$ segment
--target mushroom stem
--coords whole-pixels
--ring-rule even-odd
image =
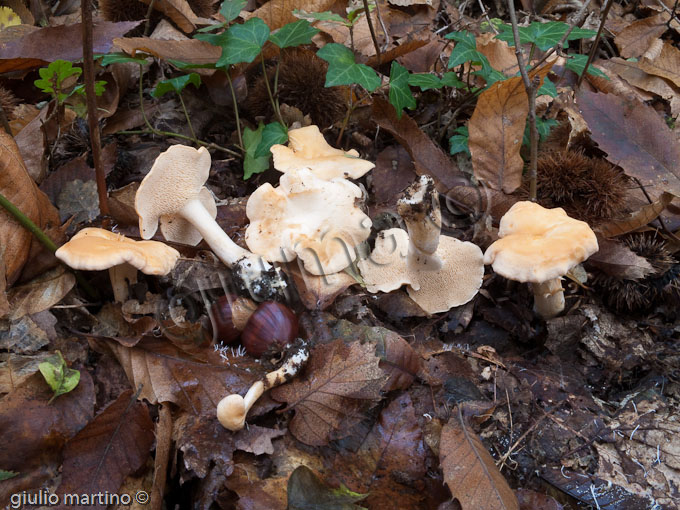
[[[441,231],[441,212],[438,194],[435,188],[432,177],[424,175],[406,189],[403,197],[397,202],[397,211],[406,224],[409,235],[409,249],[408,264],[412,267],[416,267],[420,270],[427,270],[436,271],[441,269],[442,261],[435,253],[439,244],[439,239]]]
[[[560,277],[540,283],[532,283],[534,298],[534,310],[545,319],[549,319],[554,317],[564,310],[565,306],[565,302],[563,289]]]
[[[128,286],[137,283],[137,268],[128,263],[123,263],[109,268],[109,275],[114,295],[115,302],[122,303],[126,301],[129,295]]]

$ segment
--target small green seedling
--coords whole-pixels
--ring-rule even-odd
[[[38,367],[45,380],[54,393],[49,402],[50,403],[56,398],[61,395],[70,392],[78,385],[80,378],[80,371],[68,368],[66,362],[59,350],[44,362],[40,363]]]
[[[11,471],[0,470],[0,481],[4,481],[15,477],[19,475],[19,473]]]
[[[76,83],[82,73],[82,69],[78,67],[73,67],[73,63],[65,60],[55,60],[46,67],[39,69],[40,79],[34,81],[34,85],[42,91],[51,95],[56,101],[59,106],[63,106],[70,97],[78,96],[79,100],[70,105],[78,116],[83,117],[87,111],[86,107],[82,99],[85,93],[85,85]],[[105,90],[106,81],[97,81],[95,84],[95,94],[98,96],[102,95]]]

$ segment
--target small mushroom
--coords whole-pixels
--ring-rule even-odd
[[[562,208],[547,209],[533,202],[523,201],[513,205],[501,219],[498,232],[499,238],[487,250],[484,256],[484,264],[492,264],[495,272],[511,280],[532,283],[534,296],[534,307],[537,313],[544,318],[552,318],[564,310],[565,302],[561,279],[572,268],[585,260],[599,249],[595,234],[587,223],[569,217]]]
[[[246,231],[245,240],[251,250],[271,261],[289,262],[299,257],[307,271],[315,275],[326,275],[336,273],[351,265],[356,258],[355,247],[369,237],[371,221],[356,204],[362,197],[362,191],[358,186],[342,178],[327,180],[319,179],[310,169],[290,170],[281,176],[279,185],[276,189],[268,183],[262,185],[252,193],[247,203],[246,211],[250,224]]]
[[[455,306],[465,304],[475,296],[481,286],[484,270],[482,252],[475,244],[440,235],[441,225],[441,215],[438,198],[433,179],[428,176],[423,176],[408,188],[398,204],[398,211],[407,225],[408,233],[401,229],[389,229],[378,234],[375,247],[369,258],[359,261],[358,265],[369,292],[389,292],[406,283],[409,296],[425,311],[430,314],[444,312]]]
[[[306,362],[309,356],[309,350],[303,345],[296,353],[288,358],[280,368],[267,374],[264,379],[254,383],[244,397],[237,394],[231,394],[221,400],[217,406],[217,417],[220,424],[230,431],[237,431],[243,429],[248,411],[264,392],[289,380],[297,374],[300,369]]]
[[[154,241],[135,241],[122,235],[98,228],[85,228],[77,233],[71,240],[60,247],[54,255],[73,269],[92,270],[101,270],[108,269],[116,302],[124,302],[128,295],[128,283],[133,284],[137,282],[137,269],[149,275],[165,275],[171,271],[180,255],[178,251],[162,243]]]
[[[344,151],[331,147],[327,142],[317,126],[312,125],[302,128],[292,129],[288,132],[289,142],[289,147],[277,144],[271,147],[274,165],[276,169],[284,173],[308,167],[319,179],[328,180],[336,178],[351,178],[356,179],[362,176],[372,169],[375,165],[368,161],[359,158],[359,154],[356,150]]]
[[[141,238],[148,239],[154,235],[158,227],[159,220],[166,225],[166,231],[174,236],[179,231],[187,231],[187,223],[193,227],[207,243],[222,262],[235,270],[236,275],[254,295],[261,299],[272,299],[280,295],[286,285],[277,269],[272,267],[267,261],[235,244],[215,221],[214,216],[204,205],[207,190],[204,185],[208,178],[211,164],[210,153],[203,147],[196,149],[182,145],[174,145],[158,156],[151,169],[140,185],[135,198],[135,206],[139,219]],[[189,235],[183,234],[185,239],[194,235],[190,230]],[[176,228],[178,220],[180,228]]]

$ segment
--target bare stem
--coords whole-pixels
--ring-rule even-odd
[[[239,143],[241,150],[245,150],[242,137],[240,122],[237,100],[235,92],[228,69],[225,69],[225,73],[228,79],[229,84],[233,102],[234,109],[238,135]]]
[[[363,0],[363,3],[371,36],[373,41],[376,52],[377,62],[379,66],[381,63],[381,53],[379,45],[373,24],[371,17],[370,8],[369,10],[368,0]]]
[[[607,17],[610,9],[613,3],[613,0],[608,0],[608,1],[603,12],[599,28],[590,52],[589,51],[588,59],[580,76],[577,82],[576,86],[577,90],[580,86],[587,72],[588,68],[592,62],[594,58],[605,23]]]
[[[151,0],[149,4],[149,6],[146,13],[146,21],[145,25],[144,36],[149,36],[151,31],[151,18],[155,5],[156,0]]]
[[[280,112],[278,101],[275,100],[271,89],[269,83],[269,78],[266,67],[263,54],[261,52],[261,63],[263,72],[263,76],[265,81],[267,91],[275,113],[278,118],[280,123],[284,126],[286,125],[284,121]],[[277,65],[277,72],[278,70],[278,63]],[[275,85],[276,88],[276,82]]]
[[[194,130],[187,110],[184,102],[183,99],[181,92],[180,93],[179,91],[178,96],[180,100],[181,106],[187,120],[188,126],[193,139],[193,140],[197,141],[197,138]]]

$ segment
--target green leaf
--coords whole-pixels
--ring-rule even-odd
[[[556,45],[562,38],[570,27],[567,23],[554,21],[545,23],[537,22],[532,22],[529,26],[523,27],[519,27],[520,43],[523,44],[534,43],[541,51],[546,51]],[[514,46],[514,39],[511,25],[504,24],[499,27],[500,33],[495,38],[508,42],[509,46]],[[567,41],[593,37],[597,34],[594,31],[575,27],[568,36]]]
[[[575,54],[573,55],[569,55],[566,60],[565,67],[580,76],[581,75],[586,64],[588,59],[588,55]],[[608,76],[600,70],[590,65],[588,68],[588,74],[610,80]]]
[[[463,152],[467,153],[470,157],[469,145],[468,147],[469,138],[469,134],[467,126],[460,126],[453,132],[457,133],[449,138],[450,150],[450,154],[452,155]]]
[[[215,63],[198,64],[186,62],[181,61],[172,59],[167,59],[171,64],[181,70],[204,69],[215,69],[216,67]]]
[[[81,75],[83,69],[76,67],[74,68],[71,62],[63,60],[55,60],[46,67],[39,69],[39,73],[40,79],[34,81],[34,85],[44,92],[52,95],[61,104],[73,93],[73,89],[68,93],[62,91],[63,82],[67,79],[73,77],[77,77]]]
[[[459,79],[455,72],[446,72],[442,77],[441,82],[443,86],[448,86],[454,88],[465,88],[467,85]]]
[[[192,84],[197,88],[199,88],[201,84],[200,76],[196,73],[191,73],[189,74],[183,75],[170,79],[159,82],[151,93],[152,96],[158,98],[169,92],[173,91],[179,95],[187,85]]]
[[[335,43],[327,44],[317,52],[318,56],[329,63],[326,79],[325,86],[329,87],[337,85],[348,85],[356,83],[362,86],[370,92],[379,87],[381,82],[380,78],[373,69],[365,65],[356,63],[354,55],[352,51],[343,45]]]
[[[298,9],[293,10],[293,14],[298,17],[320,21],[327,21],[340,23],[348,26],[352,24],[343,18],[337,14],[333,13],[329,11],[319,12],[308,12]]]
[[[101,96],[105,91],[105,86],[108,82],[101,80],[103,81],[95,81],[95,96]],[[73,90],[70,95],[76,94],[83,95],[85,94],[85,84],[75,86]]]
[[[369,494],[362,494],[351,491],[343,485],[336,489],[332,488],[316,476],[314,472],[302,464],[292,472],[288,481],[287,488],[288,510],[361,510],[365,508],[354,504],[366,498]]]
[[[550,80],[546,78],[543,82],[542,86],[538,89],[537,93],[537,97],[543,95],[547,95],[553,98],[557,97],[558,93],[555,84]]]
[[[80,371],[68,368],[62,355],[58,350],[56,353],[48,358],[47,361],[40,363],[38,367],[44,378],[54,393],[51,400],[63,394],[70,392],[77,386],[80,379]]]
[[[268,158],[271,154],[270,149],[274,144],[285,144],[288,140],[288,131],[286,127],[279,122],[274,122],[267,124],[262,132],[261,140],[254,154],[255,158],[264,157]]]
[[[219,11],[221,15],[225,18],[227,23],[232,21],[238,17],[240,13],[247,4],[247,0],[224,0],[221,6]]]
[[[437,76],[433,74],[427,73],[415,73],[413,74],[409,74],[408,79],[408,84],[411,86],[420,87],[421,90],[424,91],[431,89],[438,89],[444,86],[441,79]]]
[[[121,63],[134,63],[139,65],[143,65],[147,63],[146,59],[141,58],[137,58],[131,57],[123,53],[113,53],[111,54],[97,55],[95,58],[101,57],[101,66],[107,66],[112,64]]]
[[[401,118],[403,108],[415,109],[416,105],[416,101],[411,92],[409,85],[409,73],[407,69],[396,62],[392,60],[390,75],[389,101],[395,108],[397,113],[397,117]]]
[[[252,18],[242,24],[233,25],[217,38],[219,38],[219,45],[222,49],[222,53],[217,63],[218,67],[227,67],[234,64],[245,63],[250,63],[258,56],[270,33],[269,28],[263,20],[259,18]]]
[[[19,473],[11,471],[0,470],[0,481],[2,481],[7,480],[19,475]]]
[[[476,41],[474,35],[466,31],[453,32],[446,35],[445,38],[455,40],[456,44],[449,58],[448,67],[449,69],[457,66],[469,61],[478,64],[488,64],[487,58],[476,49]]]
[[[244,147],[246,152],[244,160],[244,180],[249,179],[252,175],[263,172],[269,168],[269,162],[270,156],[257,157],[255,154],[262,140],[264,125],[261,121],[259,127],[254,131],[246,127],[243,134],[243,139]]]
[[[551,129],[559,123],[554,119],[543,119],[537,116],[536,119],[537,130],[539,135],[539,142],[543,142],[549,134]],[[530,128],[528,118],[527,119],[523,136],[523,145],[530,146]]]
[[[312,37],[320,31],[310,25],[309,21],[303,19],[295,22],[289,23],[280,28],[277,32],[270,35],[269,40],[280,48],[294,47],[297,46],[311,43]]]

